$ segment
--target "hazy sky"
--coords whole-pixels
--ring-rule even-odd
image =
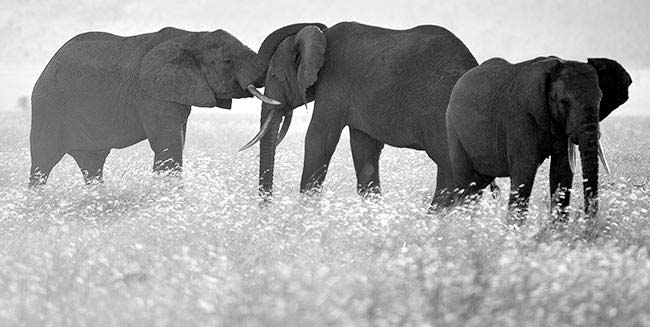
[[[516,61],[540,55],[551,54],[582,60],[588,56],[608,56],[621,61],[626,67],[635,68],[650,67],[650,0],[603,1],[599,0],[579,1],[559,0],[543,1],[424,1],[333,0],[314,2],[293,0],[253,1],[205,1],[138,0],[134,1],[110,0],[43,1],[29,0],[0,0],[0,61],[46,61],[61,44],[76,34],[90,30],[100,30],[122,35],[133,35],[157,30],[167,25],[192,30],[212,30],[221,28],[229,31],[255,50],[266,35],[279,27],[295,22],[314,21],[332,25],[337,22],[350,20],[393,28],[407,28],[422,24],[435,24],[445,26],[461,38],[480,61],[497,55]]]
[[[189,30],[206,30],[225,29],[256,51],[266,35],[279,27],[296,22],[320,22],[330,26],[341,21],[352,21],[398,29],[408,28],[423,24],[434,24],[446,27],[457,35],[481,62],[498,55],[512,61],[519,61],[542,55],[555,55],[568,59],[584,60],[588,57],[607,57],[619,60],[632,74],[637,89],[641,70],[650,70],[650,0],[604,1],[600,0],[578,1],[561,0],[538,1],[515,0],[501,1],[426,1],[332,0],[315,2],[292,0],[253,1],[247,0],[232,1],[110,0],[0,0],[0,85],[10,83],[25,90],[31,85],[48,60],[63,43],[75,35],[90,30],[106,31],[120,35],[132,35],[155,31],[168,25]],[[14,91],[0,89],[0,97],[5,93]],[[648,96],[639,92],[638,98]]]

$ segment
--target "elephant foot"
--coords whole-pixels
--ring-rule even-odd
[[[362,198],[367,199],[374,199],[381,198],[381,190],[380,186],[373,186],[363,187],[359,185],[357,187],[357,194],[361,196]]]
[[[527,209],[519,208],[511,208],[508,210],[508,214],[506,220],[506,224],[512,226],[521,227],[525,224],[527,215]]]
[[[30,180],[27,186],[30,189],[37,189],[46,184],[45,181],[43,181],[39,179],[30,179]]]
[[[269,207],[272,203],[272,197],[268,196],[270,197],[262,197],[258,203],[258,207],[261,209],[265,209]]]
[[[99,177],[100,178],[92,178],[84,179],[84,181],[85,185],[90,187],[94,186],[103,185],[104,183],[104,182],[103,178]]]
[[[257,205],[262,209],[268,207],[273,201],[272,191],[268,190],[265,190],[260,187],[258,194],[259,194],[260,200]]]
[[[494,200],[495,199],[499,199],[501,196],[501,189],[497,183],[495,182],[497,181],[492,181],[492,182],[489,187],[490,188],[490,192]]]
[[[34,170],[31,174],[29,179],[28,188],[33,188],[45,185],[47,181],[48,177],[48,174],[38,170]]]
[[[322,193],[322,187],[320,186],[316,186],[318,187],[313,187],[301,190],[300,193],[308,197],[319,197]]]
[[[435,194],[429,207],[429,211],[434,210],[436,211],[440,209],[452,207],[455,201],[456,203],[454,194],[445,190]]]

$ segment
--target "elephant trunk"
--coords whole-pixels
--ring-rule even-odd
[[[274,168],[274,162],[278,136],[279,126],[282,119],[282,115],[273,115],[266,133],[260,138],[260,160],[259,183],[259,192],[262,197],[268,197],[272,195]],[[275,109],[267,104],[263,104],[261,118],[261,124],[263,124]]]
[[[579,148],[581,159],[583,179],[584,194],[585,212],[588,217],[594,217],[598,210],[598,152],[599,144],[598,140],[599,134],[598,122],[587,124],[585,127],[579,138]]]
[[[299,24],[294,24],[283,27],[273,32],[265,38],[256,56],[253,58],[245,71],[246,76],[244,77],[245,85],[253,84],[255,87],[259,87],[263,86],[269,63],[275,51],[281,42],[288,37],[297,33],[303,28],[310,25],[314,25],[318,27],[322,30],[326,28],[325,25],[317,23],[303,23]]]

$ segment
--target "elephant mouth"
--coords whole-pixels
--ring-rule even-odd
[[[242,89],[233,89],[232,91],[226,92],[217,92],[213,90],[213,94],[215,98],[215,99],[219,100],[219,99],[223,100],[228,99],[237,99],[241,98],[250,97],[250,96],[246,90]]]

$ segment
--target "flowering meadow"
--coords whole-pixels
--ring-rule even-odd
[[[258,150],[236,151],[260,128],[258,115],[196,110],[190,115],[182,178],[156,176],[151,172],[153,154],[146,141],[125,149],[113,150],[106,161],[104,184],[85,186],[75,161],[68,155],[55,167],[46,186],[37,190],[26,189],[29,170],[29,112],[0,112],[0,258],[0,326],[650,326],[650,118],[626,116],[608,118],[602,125],[602,140],[613,172],[609,176],[601,171],[600,213],[597,221],[587,225],[582,216],[581,175],[574,177],[573,209],[569,223],[552,230],[549,215],[548,161],[539,168],[527,222],[519,230],[505,224],[509,179],[498,179],[502,195],[486,194],[474,205],[428,214],[427,207],[435,187],[436,166],[423,152],[385,147],[380,163],[383,196],[365,200],[356,195],[355,176],[346,131],[338,146],[321,195],[309,197],[298,194],[303,158],[303,142],[309,116],[297,108],[293,126],[277,152],[274,201],[262,206],[257,195]],[[597,238],[584,238],[587,227],[597,230]]]

